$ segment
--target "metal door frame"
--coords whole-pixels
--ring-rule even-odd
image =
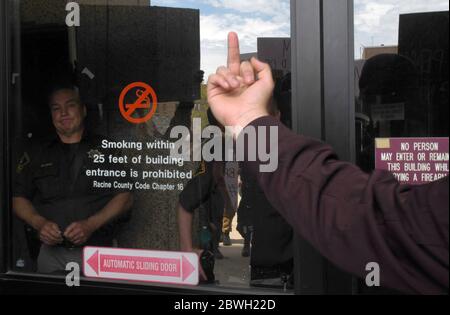
[[[291,0],[293,49],[292,53],[293,75],[293,124],[295,132],[322,140],[333,146],[341,159],[351,162],[355,162],[354,75],[354,5],[353,0]],[[320,255],[314,248],[301,238],[297,236],[295,249],[296,294],[355,294],[357,285],[353,277],[340,271]]]

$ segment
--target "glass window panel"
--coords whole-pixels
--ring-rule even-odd
[[[448,1],[409,1],[387,0],[380,1],[362,0],[355,0],[355,29],[356,137],[356,154],[358,164],[365,170],[369,172],[376,168],[391,171],[402,183],[416,185],[427,183],[448,176],[448,138],[449,134],[448,111],[448,76],[449,44],[448,40],[449,6]],[[363,292],[368,290],[362,283]]]
[[[271,288],[279,293],[285,288],[292,288],[291,277],[293,261],[292,230],[270,205],[254,180],[241,173],[236,162],[211,162],[191,159],[172,159],[171,150],[179,137],[170,136],[176,126],[193,133],[215,123],[207,111],[206,81],[209,75],[226,62],[228,31],[235,31],[240,35],[242,60],[256,56],[272,65],[277,83],[274,111],[287,125],[291,125],[290,1],[265,1],[257,7],[253,1],[162,1],[81,0],[73,2],[62,0],[24,0],[16,2],[13,64],[16,75],[13,117],[14,179],[14,270],[50,274],[65,274],[65,265],[70,262],[81,263],[81,251],[84,246],[101,246],[136,249],[171,251],[203,250],[212,252],[216,267],[206,270],[211,261],[204,257],[205,273],[216,276],[211,283],[218,286]],[[180,237],[180,227],[192,227],[190,237]]]

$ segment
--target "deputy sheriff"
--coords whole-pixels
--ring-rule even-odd
[[[225,177],[225,162],[221,161],[213,161],[211,162],[202,162],[197,172],[194,177],[186,186],[179,197],[179,203],[177,207],[178,217],[178,224],[180,236],[180,246],[182,251],[191,252],[195,252],[192,239],[192,225],[194,213],[199,208],[200,220],[200,249],[196,251],[202,259],[204,265],[208,252],[212,253],[214,258],[219,259],[225,258],[219,250],[219,243],[224,215],[232,215],[235,211],[231,197],[227,188]],[[206,268],[200,268],[201,280],[208,283],[214,282],[213,267],[209,266],[208,270],[203,270]],[[220,126],[215,119],[210,110],[208,110],[208,120],[211,126]]]
[[[132,194],[129,190],[101,189],[94,189],[93,182],[97,180],[110,180],[106,178],[100,179],[86,176],[86,170],[101,168],[117,168],[118,166],[107,164],[108,160],[98,165],[99,157],[112,155],[101,148],[101,138],[88,132],[85,127],[85,121],[87,114],[86,106],[82,104],[77,88],[72,86],[63,86],[55,88],[50,94],[49,103],[53,123],[57,134],[48,139],[32,145],[28,151],[23,154],[16,171],[13,199],[13,208],[16,215],[37,231],[41,244],[37,263],[38,273],[53,274],[64,271],[68,262],[82,263],[82,246],[112,246],[114,226],[132,206]]]
[[[189,252],[195,252],[192,239],[192,223],[195,210],[199,208],[200,214],[200,245],[201,249],[197,251],[200,257],[204,258],[209,252],[213,254],[216,259],[224,259],[223,255],[219,252],[219,240],[222,229],[221,225],[227,206],[231,204],[226,190],[223,169],[225,165],[221,162],[215,162],[205,163],[203,161],[196,175],[187,185],[179,197],[178,211],[178,221],[180,236],[180,246],[182,251]],[[201,280],[209,283],[214,282],[213,267],[205,268],[204,263],[200,271]]]

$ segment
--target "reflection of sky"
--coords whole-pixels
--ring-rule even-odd
[[[257,37],[290,37],[290,0],[151,0],[151,4],[155,6],[163,6],[200,9],[201,23],[202,69],[206,71],[207,75],[215,71],[218,65],[226,63],[226,39],[228,31],[236,31],[240,35],[242,53],[257,51],[256,41]],[[449,10],[449,0],[355,0],[355,55],[358,59],[361,55],[361,50],[363,46],[397,45],[398,35],[399,15],[405,13],[440,11]]]
[[[290,37],[290,0],[151,0],[151,6],[163,6],[200,9],[200,23],[202,58],[201,62],[202,68],[206,73],[205,78],[210,74],[214,72],[218,66],[226,63],[226,42],[228,31],[235,31],[239,34],[241,42],[241,53],[255,52],[257,49],[257,37]]]
[[[362,47],[386,45],[398,45],[399,19],[399,14],[439,11],[449,11],[449,1],[447,0],[355,0],[355,58],[361,57],[361,53]]]

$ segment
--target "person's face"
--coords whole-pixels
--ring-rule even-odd
[[[68,89],[64,89],[55,92],[51,97],[50,102],[50,107],[53,123],[58,133],[65,136],[70,136],[75,134],[83,129],[83,123],[86,116],[86,110],[85,106],[81,104],[79,97],[75,91]]]

